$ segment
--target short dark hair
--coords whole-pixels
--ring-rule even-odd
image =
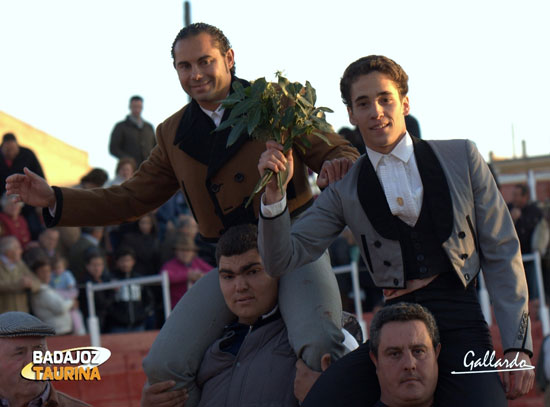
[[[216,263],[219,264],[219,261],[222,256],[228,257],[243,254],[250,250],[256,249],[258,248],[257,241],[258,234],[256,226],[251,224],[243,224],[241,225],[233,226],[224,233],[219,240],[216,249]]]
[[[206,23],[198,22],[185,27],[180,30],[173,42],[171,52],[172,59],[175,60],[175,46],[178,41],[186,38],[196,36],[200,34],[205,33],[211,36],[212,40],[222,56],[223,56],[232,48],[228,39],[220,29]],[[230,71],[234,76],[235,72],[235,63]]]
[[[91,261],[96,258],[100,258],[104,261],[106,260],[105,259],[102,253],[98,248],[94,247],[91,247],[86,250],[84,254],[85,264],[86,265],[90,264]]]
[[[116,251],[115,256],[115,261],[117,261],[121,258],[125,256],[131,256],[135,261],[136,257],[136,252],[130,247],[126,246],[122,246]]]
[[[521,193],[521,196],[525,196],[529,194],[529,189],[526,185],[522,184],[516,184],[514,187],[517,189],[519,189]]]
[[[382,327],[389,322],[400,322],[413,321],[417,320],[422,321],[425,325],[432,342],[434,350],[440,342],[439,333],[435,319],[429,310],[418,304],[401,302],[396,304],[384,307],[376,313],[371,323],[369,335],[370,343],[370,349],[377,358],[378,354],[378,348],[380,344],[380,339]]]
[[[10,132],[8,132],[3,135],[2,143],[12,141],[17,142],[17,140],[14,134]]]
[[[341,96],[345,105],[352,108],[351,93],[351,85],[357,80],[359,76],[366,75],[374,71],[377,71],[387,75],[395,84],[399,92],[401,99],[408,94],[408,76],[401,66],[389,58],[379,55],[371,55],[359,59],[348,66],[345,71],[340,83]]]
[[[81,178],[81,184],[85,183],[89,183],[100,187],[104,185],[108,178],[107,172],[101,168],[94,168],[90,171]]]
[[[131,97],[129,102],[130,104],[134,101],[139,101],[143,102],[143,98],[142,97],[138,95],[135,95]]]
[[[31,265],[30,269],[36,274],[38,269],[39,269],[45,266],[49,266],[52,267],[51,261],[49,259],[41,257],[36,259],[35,260]]]

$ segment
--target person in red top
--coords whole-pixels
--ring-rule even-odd
[[[31,241],[31,235],[26,219],[20,214],[23,206],[22,202],[15,202],[14,199],[5,194],[4,194],[0,200],[0,204],[2,208],[2,212],[0,212],[0,225],[1,229],[0,234],[2,236],[15,236],[20,242],[22,247],[25,248],[27,244]]]
[[[170,284],[170,296],[172,308],[174,308],[177,303],[180,299],[191,286],[207,272],[211,270],[213,267],[197,256],[197,247],[192,239],[188,236],[181,236],[174,245],[175,257],[163,265],[160,272],[167,271],[169,276]]]

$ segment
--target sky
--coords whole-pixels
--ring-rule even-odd
[[[310,81],[317,91],[318,105],[331,107],[335,112],[327,117],[336,130],[349,124],[346,110],[340,99],[339,81],[345,68],[358,58],[371,54],[384,54],[400,64],[409,75],[411,113],[419,120],[423,139],[467,138],[475,141],[485,159],[492,150],[496,156],[509,157],[521,154],[521,140],[526,140],[527,155],[550,154],[550,130],[543,119],[549,115],[550,34],[547,19],[550,14],[550,1],[464,0],[457,2],[434,0],[355,1],[295,0],[262,1],[258,0],[191,0],[191,22],[208,22],[222,29],[233,45],[238,76],[250,80],[262,77],[273,80],[275,71],[282,70],[291,81]],[[117,161],[107,152],[110,134],[115,124],[128,115],[128,98],[136,93],[144,98],[143,117],[155,126],[188,103],[171,62],[170,49],[174,38],[183,25],[183,0],[0,0],[0,110],[89,153],[90,164],[113,173]]]

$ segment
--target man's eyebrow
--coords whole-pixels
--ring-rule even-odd
[[[396,351],[401,351],[402,349],[402,347],[394,346],[393,347],[389,347],[384,349],[383,351],[386,353]]]
[[[259,262],[252,262],[250,263],[245,265],[240,268],[240,272],[243,272],[249,269],[257,266],[261,266],[261,263]]]
[[[369,97],[365,95],[360,95],[353,101],[356,103],[363,100],[369,100]],[[383,91],[381,92],[380,92],[376,95],[377,97],[384,96],[391,96],[392,94],[391,92],[387,91]]]
[[[261,266],[261,263],[259,262],[251,262],[251,263],[244,265],[236,272],[232,271],[234,270],[224,269],[219,269],[219,273],[232,274],[239,274],[244,272],[252,268],[257,266]]]

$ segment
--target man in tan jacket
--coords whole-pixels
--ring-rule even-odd
[[[47,225],[102,225],[134,220],[164,203],[180,188],[199,226],[199,233],[205,240],[215,242],[224,231],[232,226],[245,223],[256,223],[260,204],[258,195],[248,208],[243,207],[258,180],[257,162],[265,147],[263,143],[253,140],[244,132],[231,147],[225,148],[230,130],[215,132],[216,127],[229,116],[229,110],[222,107],[220,101],[228,96],[233,82],[239,80],[245,87],[247,82],[235,77],[234,54],[227,37],[217,28],[200,22],[182,29],[174,41],[172,51],[174,65],[184,92],[192,97],[192,101],[157,127],[157,145],[132,178],[121,185],[84,191],[74,189],[51,187],[29,170],[23,175],[14,175],[7,182],[7,193],[18,195],[20,199],[45,208],[44,214]],[[194,378],[206,347],[220,336],[225,325],[231,321],[232,314],[224,303],[215,273],[208,273],[180,301],[163,327],[143,365],[151,383],[172,379],[190,388],[190,407],[197,398],[194,391]],[[320,260],[305,266],[281,279],[279,297],[281,313],[288,329],[292,349],[312,368],[320,371],[321,356],[328,352],[336,359],[342,355],[341,306],[338,288],[326,253]],[[311,146],[305,154],[295,152],[296,171],[289,190],[289,210],[295,218],[312,203],[313,196],[307,177],[309,168],[318,173],[318,184],[321,189],[342,176],[358,156],[357,151],[345,140],[333,133],[327,135],[330,145],[313,136],[310,140]]]

